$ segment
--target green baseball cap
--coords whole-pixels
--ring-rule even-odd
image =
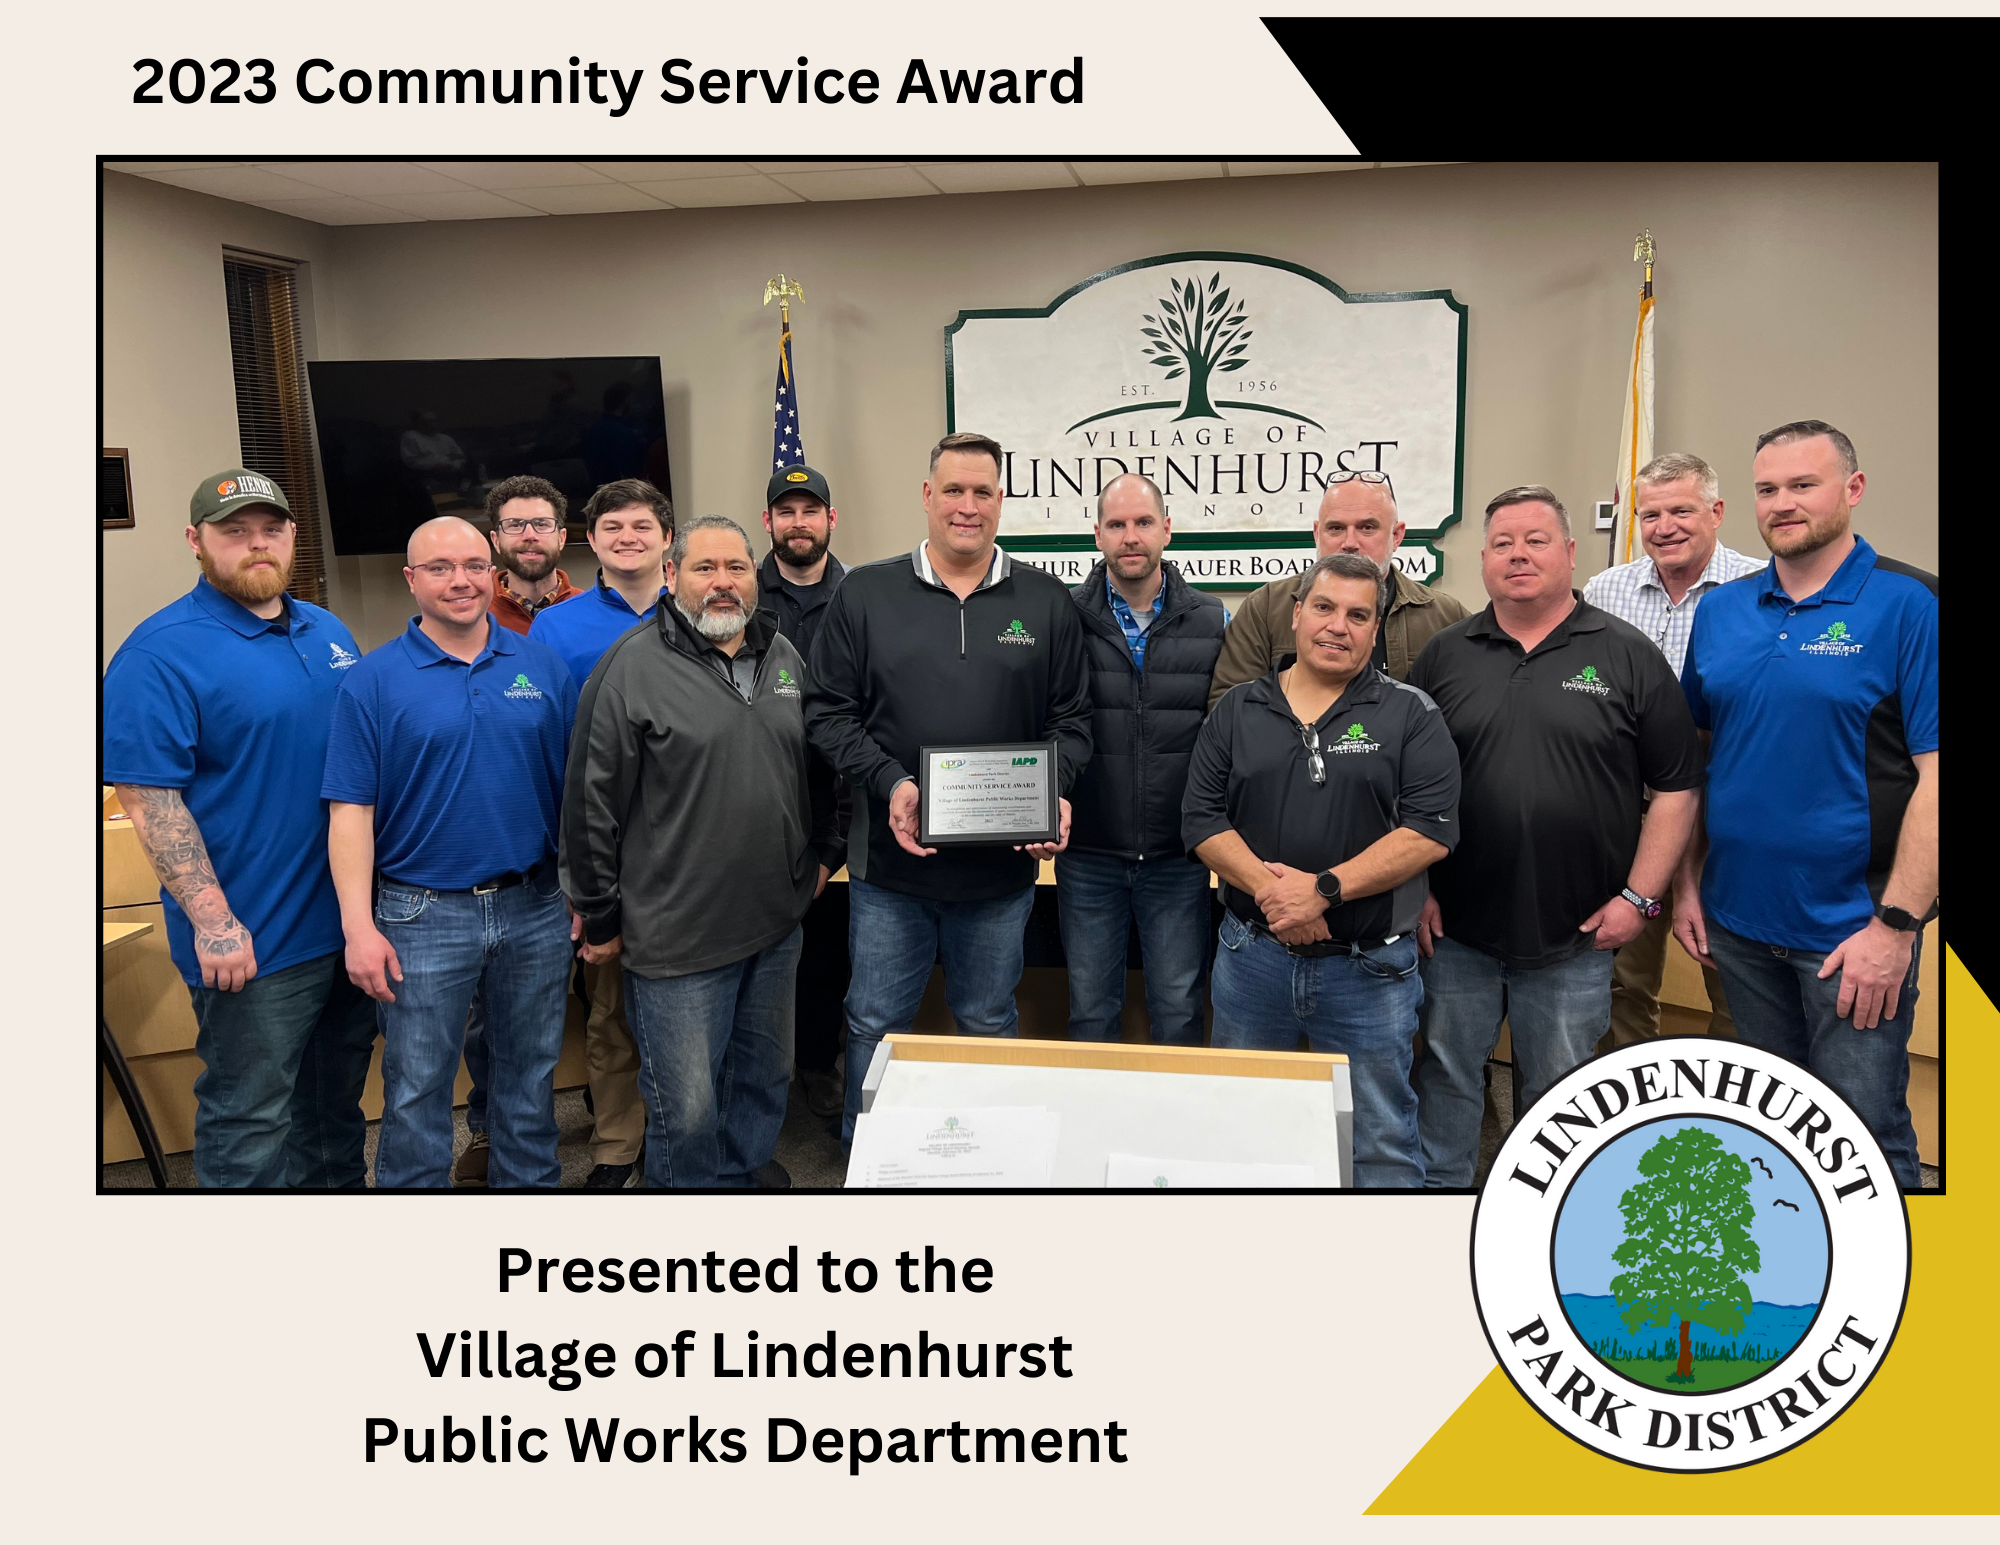
[[[283,491],[274,480],[238,467],[205,478],[190,499],[190,523],[197,525],[218,520],[248,506],[269,505],[289,516],[293,514]]]

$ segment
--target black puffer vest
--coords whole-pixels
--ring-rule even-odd
[[[1220,599],[1191,588],[1170,559],[1162,564],[1166,600],[1148,632],[1143,673],[1136,668],[1109,602],[1102,560],[1071,593],[1082,620],[1092,708],[1093,756],[1072,792],[1072,848],[1149,860],[1182,855],[1181,808],[1192,750],[1205,715],[1209,684],[1221,647],[1227,613]]]

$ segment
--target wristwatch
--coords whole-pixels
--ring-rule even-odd
[[[1644,897],[1628,886],[1621,890],[1621,896],[1639,912],[1641,916],[1649,920],[1656,918],[1661,915],[1663,908],[1661,901]]]
[[[1333,869],[1329,868],[1320,872],[1316,877],[1315,886],[1317,893],[1328,902],[1329,908],[1342,904],[1342,890],[1341,883]]]
[[[1906,910],[1884,904],[1877,904],[1874,910],[1876,916],[1893,930],[1912,933],[1918,931],[1921,925],[1920,920]]]

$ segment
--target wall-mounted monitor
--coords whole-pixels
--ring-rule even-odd
[[[642,477],[673,497],[658,357],[581,357],[577,358],[308,362],[308,372],[333,545],[339,555],[403,553],[409,532],[436,514],[458,514],[480,523],[487,489],[507,477],[527,473],[544,478],[566,493],[573,531],[580,528],[580,508],[597,486],[619,478]]]

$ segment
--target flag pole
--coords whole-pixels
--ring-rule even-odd
[[[1651,458],[1653,431],[1653,362],[1651,326],[1654,301],[1653,276],[1656,246],[1649,227],[1636,236],[1632,260],[1645,263],[1638,318],[1628,376],[1624,421],[1621,427],[1620,459],[1614,492],[1618,495],[1617,517],[1613,522],[1608,560],[1613,566],[1632,561],[1637,541],[1637,516],[1633,501],[1633,481],[1639,469]]]
[[[792,368],[789,304],[793,298],[803,301],[803,288],[798,282],[782,274],[766,282],[763,299],[764,307],[777,298],[781,307],[781,328],[776,383],[773,456],[774,470],[804,461],[802,428],[798,421],[798,400]]]

